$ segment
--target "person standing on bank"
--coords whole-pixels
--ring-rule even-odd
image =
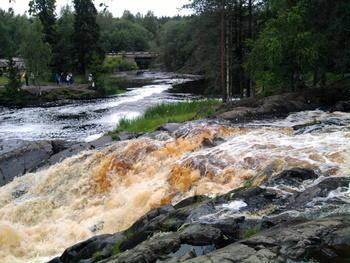
[[[93,75],[90,73],[88,77],[88,81],[90,84],[90,86],[93,90],[95,87],[95,82],[93,78]]]
[[[58,86],[59,86],[61,82],[61,78],[59,74],[57,72],[55,75],[55,79]]]
[[[27,71],[25,71],[24,74],[25,83],[28,88],[29,85],[29,79]]]

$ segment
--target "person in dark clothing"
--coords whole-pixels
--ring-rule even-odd
[[[26,85],[27,86],[29,86],[29,79],[28,74],[25,70],[24,75],[24,77]]]
[[[72,73],[70,73],[70,84],[73,85],[74,83],[74,78]]]
[[[59,85],[61,84],[61,79],[59,74],[57,72],[55,75],[55,79],[58,86]]]
[[[60,75],[61,84],[65,83],[66,77],[64,73],[62,71]]]

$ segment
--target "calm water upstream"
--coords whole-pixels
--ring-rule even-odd
[[[172,102],[186,100],[194,97],[189,94],[176,94],[167,92],[174,83],[186,81],[186,76],[180,77],[170,73],[157,73],[147,72],[138,78],[150,80],[152,84],[138,88],[134,88],[130,89],[124,94],[107,98],[84,101],[70,101],[64,105],[50,105],[43,107],[37,107],[17,109],[0,108],[0,144],[11,144],[10,141],[25,140],[32,141],[36,140],[59,139],[74,141],[87,141],[95,139],[105,132],[114,129],[121,118],[134,118],[140,115],[150,106],[164,102]]]

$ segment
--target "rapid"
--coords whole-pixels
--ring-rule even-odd
[[[139,116],[148,108],[152,106],[163,102],[168,103],[190,99],[194,97],[192,94],[180,94],[167,92],[173,84],[188,81],[190,76],[186,75],[176,75],[171,73],[151,72],[146,72],[138,76],[133,76],[133,80],[144,82],[144,86],[136,88],[129,88],[125,93],[105,98],[86,100],[69,100],[62,103],[48,103],[40,107],[12,108],[0,108],[0,154],[1,152],[1,146],[8,148],[12,145],[18,144],[18,140],[26,141],[47,140],[84,141],[91,141],[101,136],[107,131],[113,130],[120,119],[125,118],[134,118]]]
[[[75,156],[45,170],[20,177],[0,189],[0,262],[8,263],[23,262],[44,262],[62,253],[66,248],[92,236],[120,231],[128,228],[139,218],[152,209],[167,204],[174,204],[190,196],[199,195],[215,196],[246,185],[260,185],[265,179],[273,176],[284,170],[295,167],[309,168],[324,176],[348,176],[350,171],[350,114],[341,112],[329,113],[317,110],[291,114],[287,118],[252,122],[241,125],[211,120],[205,120],[189,122],[183,125],[173,134],[159,132],[128,141],[117,142],[105,149],[88,151]],[[226,206],[234,210],[246,204],[234,203]],[[350,203],[349,192],[341,192],[342,198]]]

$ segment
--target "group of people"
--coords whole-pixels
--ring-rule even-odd
[[[55,78],[57,85],[65,84],[69,86],[69,85],[73,85],[74,83],[74,78],[72,73],[71,72],[67,73],[63,73],[63,72],[60,74],[56,73]]]

